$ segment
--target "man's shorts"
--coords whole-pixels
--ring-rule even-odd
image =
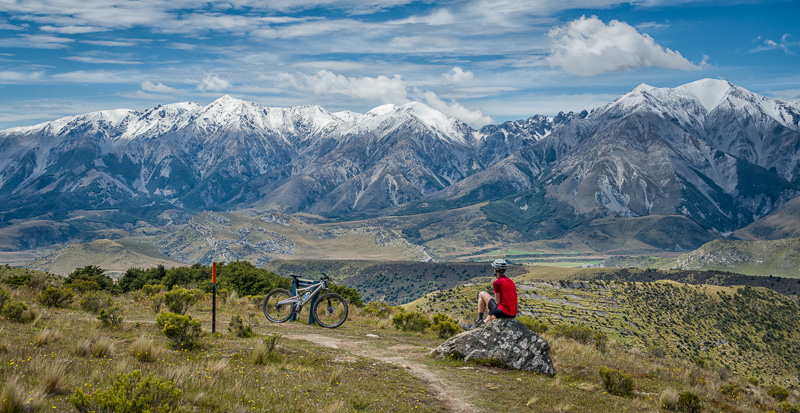
[[[494,298],[493,298],[489,300],[488,305],[489,314],[493,315],[497,318],[515,318],[515,316],[512,316],[507,314],[500,310],[499,309],[497,304]]]

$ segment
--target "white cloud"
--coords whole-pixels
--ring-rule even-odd
[[[432,91],[420,92],[420,98],[423,99],[428,106],[450,116],[460,120],[474,127],[480,127],[492,123],[492,118],[483,114],[480,110],[471,110],[454,101],[448,103],[443,101]]]
[[[0,84],[14,84],[34,82],[44,79],[44,72],[40,71],[32,72],[24,71],[26,72],[12,71],[0,71]]]
[[[135,65],[142,64],[142,62],[133,60],[121,59],[115,59],[103,58],[87,56],[68,56],[63,59],[85,63],[94,64],[110,64],[131,65]]]
[[[407,96],[406,84],[398,74],[391,78],[382,75],[375,77],[349,77],[342,75],[338,75],[326,70],[321,70],[310,76],[305,74],[287,75],[287,79],[291,81],[299,88],[312,91],[317,94],[337,94],[372,101],[378,101],[382,103],[391,103],[400,104],[408,101]]]
[[[774,41],[770,39],[764,39],[760,36],[754,40],[756,46],[751,51],[752,53],[764,51],[777,50],[781,50],[788,54],[795,54],[791,49],[794,47],[800,46],[800,41],[793,41],[791,34],[786,33],[781,37],[780,41]]]
[[[145,81],[141,83],[141,89],[146,92],[156,93],[163,94],[171,94],[181,92],[179,89],[173,88],[166,85],[160,82],[156,84],[150,81]]]
[[[570,73],[587,76],[613,71],[623,71],[646,67],[660,67],[684,70],[700,70],[704,64],[697,65],[684,58],[680,53],[658,45],[650,35],[640,33],[633,27],[623,22],[613,20],[607,25],[595,16],[588,18],[584,16],[561,27],[555,27],[548,34],[552,41],[550,53],[546,60],[552,66],[557,66]]]
[[[137,42],[127,40],[123,41],[117,40],[112,41],[94,40],[85,40],[81,42],[84,43],[98,46],[111,47],[133,47],[138,45]]]
[[[41,30],[48,32],[63,34],[82,34],[89,33],[102,32],[110,29],[100,27],[90,26],[74,26],[74,25],[58,27],[45,25],[40,27]]]
[[[0,38],[0,47],[17,48],[53,49],[67,48],[69,43],[73,42],[72,39],[55,36],[37,34],[33,35],[29,34],[24,34],[17,37]]]
[[[77,71],[61,73],[52,75],[52,79],[69,83],[102,84],[122,84],[135,82],[132,73],[128,72],[117,72],[101,70],[99,71],[90,71],[81,70]]]
[[[201,84],[197,86],[197,89],[203,91],[218,92],[228,88],[231,86],[230,82],[215,75],[210,74],[206,74],[206,75]]]
[[[470,71],[465,71],[460,67],[454,67],[449,71],[442,76],[448,81],[454,83],[463,83],[473,79],[474,74]]]

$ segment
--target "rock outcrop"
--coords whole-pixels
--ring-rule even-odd
[[[555,369],[549,354],[549,343],[517,320],[511,319],[499,319],[490,322],[479,328],[456,335],[432,351],[431,354],[441,358],[448,357],[462,358],[466,361],[482,359],[490,359],[498,361],[510,368],[527,371],[532,371],[551,376],[555,375]]]

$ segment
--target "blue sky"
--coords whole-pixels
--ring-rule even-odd
[[[769,97],[785,100],[800,100],[800,1],[564,0],[479,0],[447,1],[377,0],[229,0],[221,3],[196,0],[0,0],[0,128],[28,125],[96,110],[125,108],[141,110],[168,103],[190,101],[206,104],[225,94],[269,106],[320,105],[331,111],[351,110],[363,113],[380,104],[420,101],[475,126],[543,114],[590,109],[606,103],[642,83],[669,88],[702,78],[722,78]]]

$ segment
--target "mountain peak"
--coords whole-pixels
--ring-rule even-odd
[[[723,102],[728,95],[736,86],[725,80],[706,78],[677,87],[675,91],[681,93],[685,93],[694,97],[709,113]]]

